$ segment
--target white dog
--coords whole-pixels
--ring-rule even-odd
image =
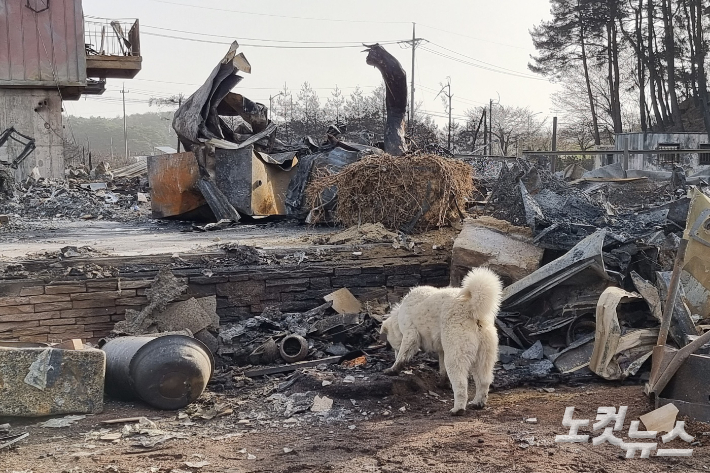
[[[381,329],[396,352],[396,360],[393,366],[385,371],[386,374],[397,374],[419,349],[439,355],[441,381],[445,382],[448,374],[454,393],[454,406],[450,412],[455,415],[463,415],[468,399],[468,379],[470,374],[475,381],[476,393],[473,402],[473,408],[483,408],[487,401],[489,387],[493,379],[493,368],[497,359],[498,341],[495,319],[501,303],[502,283],[496,274],[485,268],[474,268],[464,278],[461,288],[436,288],[425,286],[413,289],[394,310]]]
[[[382,324],[380,331],[380,338],[387,341],[393,349],[396,357],[400,349],[403,336],[399,326],[399,312],[401,304],[397,304],[392,309],[389,316]],[[429,296],[440,289],[430,286],[419,286],[410,290],[406,297],[409,305],[417,305],[424,301]]]

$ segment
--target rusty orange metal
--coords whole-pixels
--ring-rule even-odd
[[[176,216],[188,213],[206,205],[206,202],[196,185],[199,175],[197,160],[192,152],[181,153],[148,157],[148,176],[151,189],[151,198],[152,214],[154,218],[163,218]]]

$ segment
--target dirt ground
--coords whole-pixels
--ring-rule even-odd
[[[460,228],[447,227],[408,237],[404,241],[392,242],[394,233],[364,233],[338,227],[302,225],[290,220],[258,224],[240,224],[222,230],[205,232],[191,231],[191,224],[185,222],[155,221],[140,223],[130,223],[103,221],[56,221],[25,222],[21,227],[0,227],[0,261],[43,258],[47,253],[57,252],[65,246],[83,247],[88,246],[97,254],[108,256],[142,256],[180,253],[184,254],[217,251],[220,245],[231,244],[247,245],[266,249],[283,248],[304,248],[316,245],[349,245],[356,246],[369,243],[388,243],[407,250],[407,244],[439,249],[450,248]]]
[[[434,370],[416,368],[393,379],[372,371],[352,370],[355,381],[348,384],[342,374],[320,368],[297,375],[295,381],[279,394],[288,376],[269,380],[240,381],[223,393],[205,392],[200,410],[225,414],[208,420],[197,418],[194,407],[178,413],[152,410],[142,405],[109,401],[101,415],[89,416],[70,427],[55,429],[38,427],[36,419],[12,423],[13,431],[28,431],[31,436],[12,450],[0,452],[0,472],[118,472],[123,473],[158,472],[429,472],[705,472],[710,465],[710,425],[687,421],[685,430],[701,443],[691,447],[680,439],[667,444],[666,448],[694,448],[693,457],[625,459],[623,449],[609,445],[555,444],[555,435],[568,433],[561,423],[566,406],[576,406],[575,418],[595,419],[597,406],[629,406],[623,431],[616,433],[626,441],[630,421],[653,409],[639,385],[589,384],[579,386],[529,387],[492,392],[486,409],[470,411],[463,417],[451,417],[448,412],[453,402],[451,392],[436,388]],[[132,436],[111,440],[125,425],[100,425],[103,420],[146,415],[160,428],[182,438],[174,438],[146,449],[140,446],[141,437]],[[314,391],[335,400],[331,410],[322,414],[296,408],[294,413],[279,411],[274,397],[311,395]],[[534,416],[536,423],[525,422]]]

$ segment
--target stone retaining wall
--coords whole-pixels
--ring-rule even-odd
[[[347,287],[361,301],[398,301],[410,287],[418,285],[447,286],[449,281],[449,262],[401,262],[385,265],[331,266],[322,265],[289,267],[281,266],[258,266],[220,271],[215,269],[210,277],[204,276],[202,269],[174,270],[174,274],[187,282],[188,290],[184,298],[216,295],[219,315],[223,323],[239,320],[260,314],[266,306],[277,305],[283,311],[306,311],[323,303],[323,296],[341,287]],[[107,335],[117,321],[122,320],[127,308],[139,310],[148,302],[145,293],[156,273],[149,272],[110,279],[73,279],[46,281],[41,279],[0,281],[0,339],[31,342],[53,342],[73,338],[80,338],[94,342]]]

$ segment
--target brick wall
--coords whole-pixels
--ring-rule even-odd
[[[449,279],[449,262],[401,262],[397,264],[344,266],[260,266],[214,270],[211,277],[204,276],[201,269],[175,269],[174,274],[187,282],[188,290],[183,298],[217,295],[218,314],[223,322],[235,321],[260,314],[266,306],[277,305],[283,311],[306,311],[323,303],[323,296],[341,287],[346,287],[361,301],[397,302],[410,287],[418,285],[447,286]],[[46,281],[39,279],[0,281],[0,340],[13,340],[31,342],[52,342],[72,338],[82,338],[93,342],[107,335],[117,320],[122,320],[127,308],[139,310],[147,303],[145,293],[157,271],[143,271],[140,275],[132,274],[112,279],[84,280],[79,279]]]

